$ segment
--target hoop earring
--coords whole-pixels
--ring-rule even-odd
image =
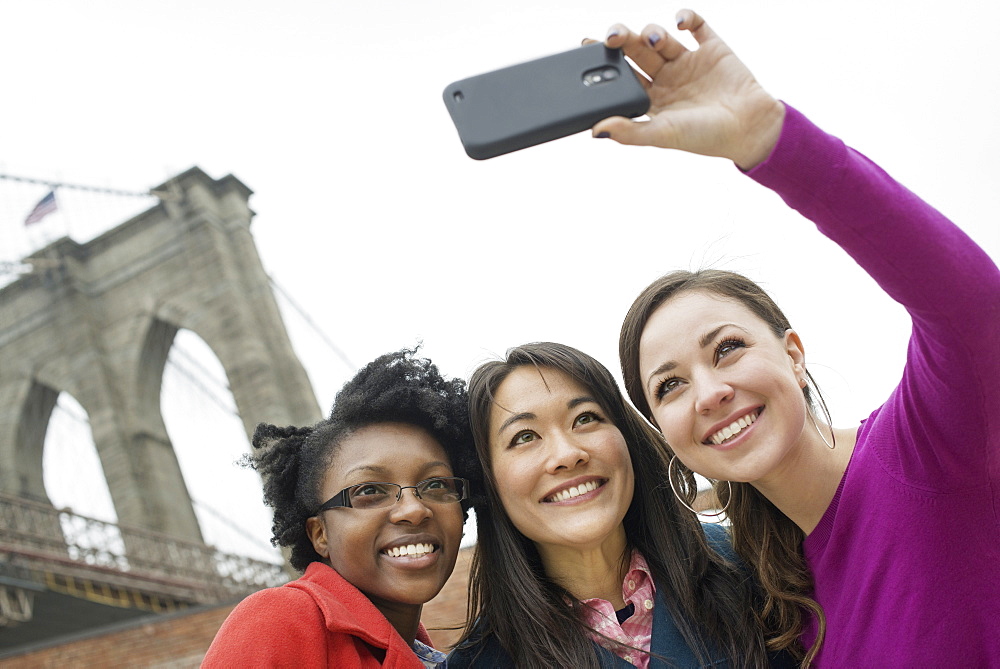
[[[670,459],[668,466],[668,481],[674,495],[681,505],[696,515],[710,517],[717,517],[725,514],[730,504],[732,497],[732,486],[730,481],[726,481],[729,488],[729,495],[725,506],[719,511],[715,513],[705,513],[699,512],[686,503],[677,490],[672,475],[673,464],[677,457],[675,454]]]
[[[833,440],[832,444],[825,436],[820,428],[818,422],[813,415],[812,411],[808,411],[811,421],[825,444],[830,450],[834,450],[836,446],[836,437],[831,426],[831,436]]]

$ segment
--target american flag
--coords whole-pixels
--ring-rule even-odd
[[[40,222],[43,218],[57,210],[57,206],[54,189],[52,190],[40,200],[26,218],[24,224],[26,226]]]

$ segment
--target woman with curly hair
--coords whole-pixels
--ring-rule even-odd
[[[377,357],[340,390],[328,419],[306,428],[259,424],[252,439],[255,452],[244,461],[264,477],[264,500],[274,511],[272,544],[290,549],[290,564],[304,576],[281,587],[262,590],[243,600],[224,622],[206,656],[203,666],[390,667],[441,667],[445,655],[433,649],[420,620],[422,606],[439,592],[454,569],[469,503],[469,477],[475,470],[464,380],[445,380],[431,361],[414,357],[415,351],[405,350]]]

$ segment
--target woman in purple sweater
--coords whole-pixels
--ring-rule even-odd
[[[659,146],[732,159],[749,177],[774,191],[852,256],[912,317],[912,330],[903,377],[888,399],[857,427],[832,428],[825,407],[818,417],[802,342],[780,310],[760,288],[742,276],[720,271],[674,272],[654,282],[636,300],[625,319],[619,346],[624,380],[632,401],[664,434],[674,454],[669,483],[689,505],[696,491],[692,470],[711,479],[732,523],[733,546],[753,568],[767,591],[766,607],[779,612],[785,624],[773,631],[772,645],[792,649],[800,642],[805,663],[833,667],[1000,667],[1000,350],[1000,272],[990,258],[958,228],[860,154],[814,126],[800,113],[771,97],[700,17],[686,9],[678,15],[678,28],[692,32],[700,47],[691,52],[655,24],[637,34],[620,25],[611,29],[606,44],[622,48],[649,78],[650,121],[610,118],[595,126],[593,134],[626,144]],[[873,335],[859,323],[859,338]]]

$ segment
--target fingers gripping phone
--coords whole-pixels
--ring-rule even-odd
[[[609,49],[599,42],[557,54],[456,81],[445,88],[443,97],[467,155],[479,161],[556,139],[588,129],[602,119],[616,115],[636,117],[646,113],[650,104],[647,94],[632,72],[620,49]]]

